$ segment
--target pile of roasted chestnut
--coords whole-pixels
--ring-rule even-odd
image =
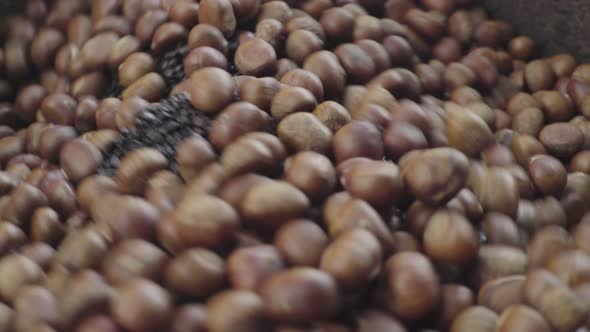
[[[590,332],[590,66],[565,53],[543,58],[532,39],[517,34],[509,23],[490,18],[477,0],[24,0],[24,10],[0,23],[0,332],[275,332],[497,332]]]

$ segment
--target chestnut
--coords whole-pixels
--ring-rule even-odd
[[[199,195],[195,197],[186,196],[179,202],[172,218],[174,225],[178,228],[182,241],[188,245],[195,246],[201,246],[207,248],[218,248],[226,245],[235,238],[239,220],[237,212],[226,202],[216,197],[203,194]]]
[[[280,253],[273,245],[254,245],[235,250],[228,258],[227,263],[227,270],[230,283],[234,289],[239,289],[243,290],[256,291],[261,284],[268,278],[286,268]]]
[[[207,320],[206,324],[209,332],[229,332],[234,330],[236,326],[240,326],[240,330],[247,332],[270,331],[270,322],[268,322],[263,310],[263,301],[260,296],[253,292],[242,290],[226,290],[211,297],[206,304]]]
[[[306,195],[294,186],[287,182],[279,181],[266,182],[254,187],[247,192],[242,203],[241,209],[241,213],[246,220],[253,226],[263,229],[276,229],[286,222],[291,219],[302,217],[305,215],[310,205],[310,202]]]
[[[402,175],[404,176],[408,189],[419,199],[431,204],[439,204],[448,200],[456,194],[462,187],[466,183],[468,174],[468,161],[465,155],[458,150],[450,148],[435,148],[424,152],[417,156],[415,160],[409,161],[407,167],[402,167]],[[438,169],[434,177],[430,176],[424,176],[425,173],[431,174],[430,167]]]
[[[342,289],[349,290],[354,290],[359,289],[378,276],[381,271],[382,250],[378,240],[371,232],[363,229],[352,229],[339,235],[323,252],[320,264],[320,269],[332,275]]]
[[[116,285],[125,283],[139,277],[155,280],[159,279],[167,261],[167,255],[160,249],[151,243],[138,239],[131,239],[120,242],[106,253],[101,264],[103,273],[107,281]]]
[[[44,277],[44,273],[37,263],[23,255],[19,254],[10,254],[12,255],[4,256],[0,261],[0,270],[4,276],[0,281],[0,296],[6,302],[11,303],[17,299],[18,294],[18,290],[24,286],[40,283]]]
[[[313,268],[305,267],[296,267],[276,273],[269,278],[260,286],[259,291],[263,304],[263,311],[267,316],[280,321],[291,322],[304,322],[312,320],[329,318],[335,314],[341,305],[341,301],[336,281],[328,274],[324,272]],[[289,301],[290,305],[286,306],[279,305],[285,301]]]
[[[466,264],[475,258],[479,245],[478,237],[474,229],[465,217],[453,211],[439,210],[432,215],[427,223],[424,233],[424,249],[427,255],[435,261],[454,264]]]
[[[231,1],[229,0],[204,0],[199,3],[199,8],[198,15],[200,24],[208,24],[217,28],[226,36],[231,36],[235,31],[237,23],[236,18]]]
[[[235,58],[235,63],[239,71],[244,75],[248,75],[257,77],[271,75],[275,74],[277,67],[277,56],[273,46],[264,40],[259,38],[252,38],[241,44],[236,51]]]
[[[190,99],[194,107],[204,112],[215,113],[220,111],[232,102],[235,86],[234,79],[225,71],[218,68],[210,67],[195,71],[190,77],[191,84],[189,89]]]
[[[164,278],[167,286],[172,290],[184,297],[193,298],[203,298],[208,296],[221,289],[225,282],[226,270],[223,259],[213,252],[202,248],[189,249],[177,256],[169,262],[164,271]]]
[[[173,307],[171,295],[167,291],[156,284],[148,280],[137,278],[126,284],[116,291],[110,301],[110,310],[113,317],[121,326],[130,331],[158,331],[169,323],[172,317]]]
[[[438,276],[431,262],[424,255],[414,252],[401,252],[390,257],[386,264],[387,302],[390,311],[401,318],[415,320],[425,316],[435,307],[440,295],[440,286]]]
[[[286,262],[294,266],[307,266],[316,267],[319,265],[322,253],[328,245],[329,240],[326,234],[318,225],[311,221],[303,219],[297,219],[289,222],[280,227],[275,234],[274,240],[274,244],[284,258]]]
[[[313,151],[325,154],[329,153],[331,148],[332,133],[314,114],[303,112],[295,112],[288,115],[281,120],[277,128],[277,133],[279,137],[289,149],[296,151]]]
[[[130,194],[136,194],[143,193],[145,188],[146,183],[149,177],[156,172],[163,169],[168,165],[168,161],[165,156],[155,149],[151,148],[142,148],[134,150],[126,155],[121,161],[117,169],[116,180],[119,192]]]

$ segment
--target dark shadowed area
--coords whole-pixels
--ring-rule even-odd
[[[4,15],[8,13],[16,11],[22,8],[24,1],[20,0],[0,0],[0,15]]]
[[[590,61],[590,25],[584,22],[590,12],[590,1],[586,0],[482,0],[494,17],[503,19],[514,24],[518,32],[530,36],[542,47],[545,54],[553,54],[561,52],[568,52],[573,54],[581,61]]]

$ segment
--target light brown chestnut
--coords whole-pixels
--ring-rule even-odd
[[[222,258],[212,251],[201,248],[194,248],[186,251],[177,256],[167,264],[164,274],[164,278],[167,286],[184,297],[193,298],[203,298],[212,294],[218,290],[224,285],[226,273],[226,269]]]
[[[554,255],[547,263],[547,269],[556,275],[560,279],[570,287],[575,287],[584,284],[588,282],[590,263],[590,259],[584,251],[580,250],[564,250]]]
[[[59,292],[59,303],[58,307],[61,319],[65,326],[71,326],[79,319],[86,314],[96,312],[98,308],[108,306],[109,299],[113,292],[112,288],[104,280],[101,275],[91,270],[84,270],[75,274],[71,274],[67,279],[67,291]]]
[[[399,317],[415,320],[425,316],[432,310],[439,299],[440,293],[440,286],[438,277],[431,262],[422,254],[414,252],[404,252],[393,255],[389,258],[386,264],[387,302],[390,311]]]
[[[198,22],[198,13],[199,7],[198,3],[193,2],[189,1],[175,1],[171,7],[169,11],[169,16],[171,21],[178,23],[189,29],[195,26]]]
[[[536,269],[528,273],[524,286],[526,301],[539,311],[547,321],[555,330],[560,331],[574,330],[578,327],[587,319],[588,309],[577,295],[554,275],[546,270],[540,269]],[[558,300],[558,308],[554,307]]]
[[[309,207],[310,202],[303,192],[287,182],[279,181],[274,181],[263,183],[253,188],[246,194],[242,203],[241,213],[246,220],[252,225],[259,228],[272,230],[276,229],[289,220],[304,216]]]
[[[184,59],[184,74],[188,77],[194,72],[202,68],[209,67],[217,67],[224,70],[227,70],[228,62],[224,54],[212,47],[206,46],[202,46],[194,49],[190,51]]]
[[[147,180],[144,192],[145,198],[163,213],[172,211],[181,198],[185,184],[179,176],[167,170],[163,170],[155,173]]]
[[[289,19],[293,16],[293,12],[290,6],[286,3],[282,1],[273,1],[267,1],[261,5],[258,20],[267,19],[271,19],[269,18],[275,19],[284,24],[289,21]]]
[[[285,85],[302,87],[306,89],[312,93],[317,101],[323,100],[324,90],[323,85],[320,79],[312,72],[301,69],[294,69],[285,73],[281,77],[280,82]]]
[[[101,96],[104,92],[107,86],[107,78],[102,71],[96,71],[85,74],[81,76],[72,83],[71,90],[71,95],[76,98],[79,98],[87,96],[92,96],[96,97]]]
[[[93,130],[97,128],[96,121],[96,112],[99,107],[99,102],[95,97],[87,96],[79,99],[78,105],[76,109],[74,122],[74,126],[78,131],[83,132],[87,132]]]
[[[255,37],[261,39],[265,41],[274,48],[279,47],[281,42],[282,42],[283,36],[284,27],[282,23],[276,19],[268,18],[259,21],[256,26],[255,33]]]
[[[111,68],[115,69],[119,67],[129,56],[135,53],[140,51],[141,47],[139,40],[135,37],[131,35],[126,35],[119,40],[114,46],[109,56],[108,60],[108,64]]]
[[[273,98],[281,89],[281,85],[278,80],[270,77],[264,78],[249,78],[240,86],[239,93],[240,100],[252,103],[262,110],[266,111],[270,111]]]
[[[101,33],[107,32],[111,32],[115,33],[120,36],[124,36],[130,33],[132,28],[130,24],[123,16],[117,15],[107,15],[97,19],[93,22],[92,31],[94,35]]]
[[[352,229],[339,235],[323,252],[320,264],[320,269],[328,273],[334,277],[340,287],[346,290],[354,290],[359,289],[378,276],[381,271],[382,250],[380,244],[375,236],[369,231],[362,229]]]
[[[398,205],[401,201],[405,187],[399,168],[395,164],[384,161],[376,161],[368,160],[353,166],[341,177],[341,181],[345,189],[353,196],[364,200],[371,204],[377,208],[381,208],[385,206]]]
[[[269,322],[267,321],[263,312],[263,302],[260,296],[253,292],[241,290],[227,290],[217,294],[209,299],[206,304],[207,320],[207,330],[213,332],[230,332],[238,325],[242,331],[247,332],[266,331],[270,330]]]
[[[321,25],[315,18],[308,15],[303,15],[298,17],[292,17],[285,25],[285,33],[290,34],[297,30],[306,30],[312,32],[318,36],[321,40],[325,40],[325,33]]]
[[[270,109],[273,118],[280,120],[293,113],[300,112],[311,112],[317,106],[317,102],[313,94],[309,90],[295,86],[286,86],[279,90],[273,97]]]
[[[172,317],[173,309],[172,297],[167,291],[155,283],[145,279],[138,278],[121,287],[118,291],[114,293],[110,301],[110,311],[114,319],[124,328],[131,331],[159,331],[162,327],[167,326]]]
[[[537,155],[537,156],[532,157],[528,167],[530,178],[540,192],[546,195],[553,195],[558,196],[562,191],[564,189],[567,182],[567,171],[561,162],[557,159],[548,155]]]
[[[103,129],[99,130],[91,131],[85,133],[80,137],[85,140],[86,140],[96,147],[100,152],[104,153],[108,153],[109,149],[114,141],[119,138],[120,135],[119,132],[111,129]]]
[[[93,201],[90,210],[90,215],[94,221],[107,230],[104,232],[110,238],[115,241],[132,238],[136,238],[149,240],[155,237],[156,229],[160,220],[160,213],[155,207],[145,200],[137,197],[107,193],[102,196],[102,199]]]
[[[98,330],[106,332],[120,332],[121,328],[111,317],[105,314],[95,314],[81,320],[77,326],[75,332],[90,332]]]
[[[495,244],[501,244],[520,247],[520,238],[516,223],[508,216],[498,213],[493,212],[486,214],[482,222],[482,229],[488,243]]]
[[[77,133],[73,127],[56,125],[57,126],[50,126],[45,128],[42,132],[39,139],[39,155],[45,159],[53,161],[57,161],[59,156],[59,151],[63,145],[68,141],[77,137]]]
[[[237,138],[247,132],[256,131],[266,131],[270,129],[271,119],[268,114],[249,102],[238,102],[232,104],[225,108],[223,112],[218,115],[211,125],[209,133],[209,138],[214,147],[221,150]]]
[[[4,212],[2,217],[6,220],[25,227],[29,225],[31,217],[35,209],[41,207],[48,205],[48,201],[45,195],[38,188],[26,183],[20,183],[10,193],[9,205]]]
[[[236,211],[226,202],[216,197],[207,195],[201,195],[194,197],[186,196],[178,203],[173,218],[173,223],[178,228],[182,241],[188,245],[193,246],[201,246],[207,248],[219,248],[225,246],[233,240],[239,224],[239,217]]]
[[[108,250],[108,242],[98,231],[89,227],[87,227],[80,230],[70,231],[59,245],[56,252],[54,261],[73,271],[77,271],[89,268],[95,268],[99,266],[100,262]]]
[[[135,123],[136,115],[140,112],[146,108],[150,106],[149,102],[144,99],[140,97],[135,96],[126,99],[121,102],[115,115],[115,121],[119,130],[135,128]]]
[[[82,66],[88,70],[97,70],[108,64],[110,53],[113,48],[119,40],[119,36],[117,34],[110,32],[105,32],[97,35],[85,42],[78,55],[79,60],[82,64]]]
[[[16,97],[15,104],[15,111],[19,117],[25,120],[30,121],[34,119],[37,111],[40,107],[42,102],[47,94],[47,91],[42,85],[32,84],[24,87],[20,90]]]
[[[190,99],[193,106],[199,110],[210,113],[215,113],[220,111],[225,107],[230,104],[233,98],[235,87],[235,83],[231,76],[225,71],[218,68],[210,67],[195,71],[190,77],[191,84],[189,89]]]
[[[199,8],[198,15],[200,24],[208,24],[213,26],[220,30],[227,37],[231,36],[235,31],[237,23],[232,4],[230,0],[204,0],[199,3]]]
[[[125,87],[129,87],[137,80],[143,76],[155,70],[156,64],[153,58],[149,54],[145,53],[133,53],[126,58],[118,67],[118,76],[121,84]]]
[[[540,60],[535,60],[527,64],[525,68],[525,79],[528,87],[530,91],[535,92],[541,90],[546,90],[550,88],[553,84],[555,80],[555,75],[552,69],[547,60],[542,59]]]
[[[302,64],[309,55],[322,49],[324,45],[323,41],[317,34],[307,29],[303,29],[299,28],[289,33],[286,40],[285,45],[286,53],[289,59],[293,61],[297,64]]]
[[[312,320],[329,318],[335,314],[340,305],[340,298],[336,281],[328,274],[319,270],[307,267],[296,267],[275,274],[266,280],[260,287],[259,292],[263,301],[263,306],[265,314],[272,318],[282,321],[291,322],[303,322]],[[292,304],[288,306],[281,306],[280,303],[286,303],[283,301],[287,301]]]
[[[385,311],[368,309],[362,312],[355,317],[358,332],[380,331],[403,332],[407,331],[401,322]]]
[[[151,148],[140,148],[128,153],[121,161],[117,169],[116,180],[119,192],[130,194],[140,194],[144,192],[145,186],[149,177],[154,173],[165,168],[169,164],[165,156],[155,149]]]
[[[502,245],[482,245],[479,250],[472,274],[470,278],[473,284],[479,287],[490,281],[503,277],[526,274],[529,262],[527,254],[522,250],[518,248]]]
[[[100,151],[90,143],[82,139],[74,139],[64,144],[60,151],[60,165],[69,179],[76,182],[93,173],[94,173],[102,160],[102,156]]]
[[[56,245],[62,238],[64,234],[64,228],[59,219],[59,215],[52,209],[48,207],[43,207],[35,210],[32,217],[31,226],[31,239],[34,241],[46,243],[52,245]],[[18,244],[18,241],[14,242]]]
[[[226,55],[228,51],[228,43],[221,31],[213,25],[201,23],[197,25],[190,31],[188,39],[188,45],[191,50],[200,47],[206,46],[214,48]]]
[[[7,136],[0,139],[0,162],[4,164],[12,158],[25,151],[25,140],[15,135]]]
[[[117,188],[115,181],[109,177],[101,175],[95,175],[86,178],[79,183],[77,190],[77,194],[81,207],[88,211],[89,211],[93,201],[99,198],[106,193],[112,192],[116,192]]]
[[[65,41],[65,37],[60,30],[52,28],[44,28],[39,31],[31,43],[30,50],[31,57],[33,64],[39,68],[43,68],[50,64],[53,64],[53,60],[59,49]]]
[[[514,218],[517,216],[518,202],[520,198],[520,192],[516,180],[508,170],[498,167],[491,167],[484,170],[483,176],[476,181],[474,192],[486,212],[497,212],[502,213]]]
[[[525,303],[524,294],[524,289],[525,275],[515,275],[511,276],[501,277],[486,283],[480,288],[477,299],[477,303],[490,309],[497,313],[501,313],[510,306]]]
[[[345,192],[342,192],[331,195],[326,201],[323,210],[323,220],[331,237],[335,237],[349,229],[362,228],[369,230],[376,236],[380,243],[385,254],[390,253],[394,250],[393,236],[382,218],[373,207],[363,200],[354,198]]]
[[[320,51],[313,53],[306,58],[303,64],[303,69],[310,71],[317,75],[323,83],[325,96],[327,98],[339,95],[343,92],[346,81],[346,72],[335,55],[328,51]]]
[[[454,264],[465,264],[471,261],[477,255],[477,251],[479,247],[479,240],[473,227],[465,217],[460,214],[453,211],[444,210],[440,210],[431,216],[426,226],[424,233],[424,249],[427,255],[435,261]]]
[[[242,175],[238,176],[232,179],[227,180],[221,187],[218,194],[222,199],[231,205],[235,210],[240,208],[245,195],[250,189],[262,183],[270,181],[267,177],[252,173]]]
[[[285,180],[298,188],[302,191],[312,200],[316,201],[325,198],[335,190],[337,183],[336,175],[334,167],[328,158],[318,153],[310,151],[304,151],[296,154],[285,162],[284,175]]]
[[[351,116],[348,110],[338,103],[333,101],[325,101],[317,106],[312,113],[327,127],[334,133],[338,131],[342,127],[352,120]]]
[[[163,24],[156,28],[153,35],[151,43],[151,48],[156,54],[160,54],[164,52],[169,50],[181,42],[184,42],[187,38],[188,32],[185,27],[178,23],[174,22],[168,22]]]
[[[199,136],[195,135],[187,138],[180,143],[177,148],[176,160],[178,164],[179,171],[184,180],[188,181],[198,174],[203,168],[215,160],[215,153],[212,146],[206,140]]]
[[[468,161],[465,155],[457,150],[449,148],[435,148],[424,152],[408,163],[408,167],[402,167],[402,174],[404,177],[408,188],[413,194],[417,198],[431,204],[440,204],[452,198],[467,182],[468,170]],[[429,170],[433,168],[439,169],[434,175]],[[427,177],[423,174],[432,174]]]
[[[285,147],[278,137],[266,133],[258,132],[252,132],[242,136],[225,148],[220,158],[220,163],[228,174],[239,174],[251,172],[267,174],[276,172],[279,165],[286,156],[287,152]]]
[[[584,135],[576,126],[570,123],[561,122],[557,122],[546,126],[541,131],[539,135],[539,139],[550,153],[559,158],[569,158],[579,151],[584,143]]]
[[[315,115],[305,112],[295,112],[288,115],[281,120],[277,128],[278,137],[283,141],[288,148],[294,151],[313,151],[325,154],[330,152],[332,140],[332,133],[329,128],[324,125]]]
[[[12,251],[17,249],[26,243],[27,237],[23,231],[17,226],[12,223],[8,222],[2,222],[0,225],[0,253],[5,255]]]
[[[166,11],[155,8],[151,10],[141,11],[138,18],[137,22],[135,24],[135,34],[139,41],[144,45],[149,45],[152,40],[155,30],[161,25],[165,23],[168,17],[168,13]]]
[[[354,120],[340,128],[334,135],[332,141],[332,147],[337,161],[340,162],[355,157],[366,157],[372,159],[381,159],[384,153],[382,134],[376,126],[370,122]]]
[[[496,331],[497,323],[499,318],[498,314],[487,308],[482,306],[473,306],[462,311],[455,319],[451,325],[450,330],[452,332],[464,332],[478,330],[476,331],[488,332],[492,332]]]
[[[142,76],[135,81],[124,90],[122,94],[122,99],[124,100],[133,97],[139,97],[151,102],[159,101],[163,96],[164,91],[166,87],[166,83],[162,77],[162,76],[156,73],[149,73]]]
[[[29,285],[36,284],[42,281],[44,274],[43,270],[32,260],[20,254],[12,254],[4,257],[0,261],[0,270],[2,273],[3,277],[0,281],[0,295],[5,302],[12,303],[17,297],[17,291],[24,286]]]
[[[273,245],[255,245],[236,250],[228,257],[227,264],[227,270],[230,283],[234,289],[256,291],[263,282],[274,274],[286,268],[280,253]]]
[[[91,38],[92,32],[92,23],[91,18],[83,14],[79,14],[71,18],[67,26],[67,31],[68,41],[81,48],[87,40]]]
[[[347,74],[347,81],[352,82],[364,83],[371,79],[375,72],[375,64],[372,58],[358,45],[350,43],[339,45],[334,51],[340,62]]]
[[[46,97],[41,105],[41,112],[47,121],[55,124],[67,126],[74,123],[75,112],[77,105],[77,101],[67,94],[53,94]]]
[[[289,222],[280,227],[275,234],[274,240],[274,244],[284,258],[290,265],[297,266],[307,266],[316,267],[319,265],[322,254],[329,243],[329,239],[325,232],[315,223],[311,221],[303,219],[297,219]]]

